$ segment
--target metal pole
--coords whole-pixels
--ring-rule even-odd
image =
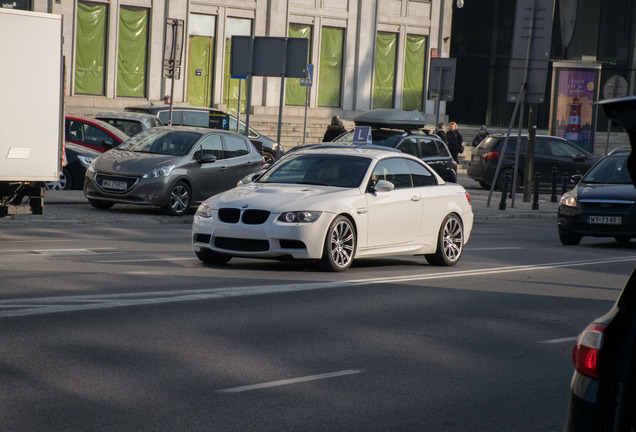
[[[172,44],[170,64],[171,72],[171,88],[170,95],[169,118],[169,126],[172,126],[173,114],[174,85],[175,77],[175,53],[177,42],[177,31],[178,21],[173,19],[172,24],[172,38],[173,40]]]
[[[239,78],[238,102],[237,111],[237,119],[236,132],[239,133],[240,129],[240,121],[241,107],[242,79]],[[246,136],[250,137],[249,136],[249,133],[247,130]]]
[[[275,156],[277,160],[279,156],[279,151],[281,144],[281,135],[282,119],[284,99],[285,81],[286,62],[287,48],[287,40],[284,40],[283,45],[282,61],[281,70],[281,84],[279,106],[279,114],[277,134],[277,143],[279,144],[276,148],[276,154]]]

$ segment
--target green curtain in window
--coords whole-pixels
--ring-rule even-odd
[[[395,83],[395,77],[397,42],[397,34],[391,33],[378,33],[376,37],[376,47],[374,71],[374,79],[373,108],[393,108],[393,104]]]
[[[408,35],[407,34],[405,52],[404,79],[402,108],[406,110],[421,110],[422,108],[426,50],[426,36]]]
[[[235,114],[237,113],[237,109],[239,96],[239,89],[240,79],[232,79],[230,71],[231,47],[231,38],[226,38],[225,51],[224,85],[223,88],[224,100],[227,107],[227,112]],[[245,113],[247,108],[246,105],[246,93],[247,89],[246,86],[247,80],[243,80],[240,90],[241,90],[241,112]]]
[[[324,107],[340,107],[341,103],[340,97],[341,95],[342,75],[343,55],[344,29],[324,27],[323,26],[321,36],[320,71],[318,89],[318,105]]]
[[[300,86],[300,78],[285,78],[285,101],[286,105],[297,105],[304,106],[306,99],[306,92],[307,88],[303,86]],[[309,46],[311,46],[311,33],[312,27],[309,25],[290,23],[288,31],[288,37],[304,38],[309,39]],[[308,54],[307,63],[309,63],[310,55],[308,49]]]
[[[104,95],[105,58],[106,36],[107,6],[83,3],[78,3],[76,40],[75,89],[75,93],[83,94]]]
[[[210,86],[212,82],[212,53],[214,45],[214,38],[207,36],[199,36],[193,35],[189,37],[188,64],[187,72],[188,78],[188,102],[193,106],[199,106],[210,107]]]
[[[148,32],[148,9],[144,9],[129,7],[121,7],[120,11],[119,28],[118,58],[117,81],[117,96],[140,97],[144,97],[146,87]]]

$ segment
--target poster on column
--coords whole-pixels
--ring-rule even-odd
[[[553,67],[552,101],[550,121],[550,134],[564,138],[589,151],[593,151],[594,133],[596,126],[596,108],[594,104],[598,101],[601,64],[592,63],[572,62],[554,62]]]

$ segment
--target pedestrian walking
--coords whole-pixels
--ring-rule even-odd
[[[475,137],[472,143],[472,146],[475,147],[479,145],[488,135],[487,128],[485,125],[482,125],[479,130],[478,134]]]
[[[447,136],[445,130],[445,124],[444,122],[440,122],[438,125],[437,129],[435,132],[436,135],[446,143],[447,143]]]
[[[452,157],[459,164],[458,155],[464,151],[463,138],[457,128],[457,124],[454,122],[449,122],[449,130],[446,134],[447,140],[447,144]]]
[[[330,142],[345,132],[347,132],[339,116],[338,115],[334,115],[331,120],[323,137],[323,142]]]

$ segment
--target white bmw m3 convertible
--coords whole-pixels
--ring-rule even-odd
[[[342,271],[350,267],[354,259],[394,255],[423,255],[430,264],[448,266],[458,263],[473,226],[473,215],[469,195],[461,185],[445,182],[424,162],[407,154],[379,149],[319,146],[291,152],[252,182],[213,196],[201,204],[195,214],[192,231],[193,249],[202,263],[225,264],[233,257],[316,260],[328,271]]]

